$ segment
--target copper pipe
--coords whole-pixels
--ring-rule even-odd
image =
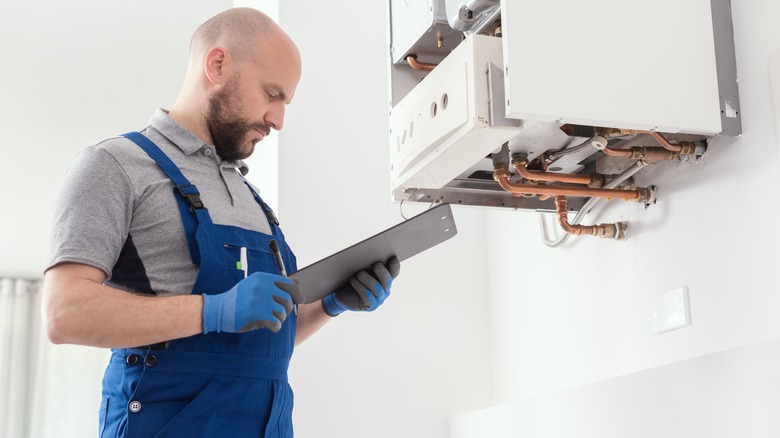
[[[650,148],[642,148],[642,156],[637,160],[641,160],[648,164],[653,164],[660,161],[679,160],[680,154],[664,148],[658,148],[652,147]]]
[[[407,55],[406,59],[410,66],[414,69],[424,71],[432,71],[438,64],[425,63],[417,61],[417,55],[411,54]]]
[[[590,187],[603,187],[605,180],[603,175],[596,174],[592,175],[567,174],[542,171],[532,171],[527,168],[527,163],[523,161],[513,163],[515,168],[521,176],[532,181],[541,181],[567,183],[580,184],[586,185]],[[539,200],[544,201],[553,195],[540,195]],[[542,163],[545,168],[547,163]]]
[[[608,128],[601,128],[597,130],[598,135],[608,138],[619,136],[639,134],[648,134],[666,150],[679,153],[683,151],[683,145],[677,145],[669,143],[661,133],[654,131],[631,130]],[[614,155],[617,156],[626,156],[624,155]]]
[[[682,145],[674,145],[669,143],[660,133],[653,131],[637,131],[640,133],[648,134],[654,139],[665,149],[674,152],[678,152],[678,153],[682,151]]]
[[[512,164],[520,175],[527,179],[535,181],[543,181],[567,183],[590,185],[594,183],[595,181],[593,177],[589,175],[571,174],[557,173],[541,171],[534,171],[527,169],[527,162],[517,162]]]
[[[650,200],[652,196],[651,190],[646,188],[637,188],[633,190],[591,188],[541,185],[539,186],[534,185],[514,184],[509,182],[507,177],[499,175],[493,177],[505,191],[513,193],[533,195],[550,195],[555,196],[560,195],[582,197],[597,197],[630,200],[640,202],[646,202]]]
[[[567,204],[565,196],[555,195],[556,210],[559,222],[563,230],[570,234],[577,235],[590,235],[603,238],[613,238],[620,239],[624,237],[625,231],[625,223],[609,224],[600,224],[591,226],[579,225],[571,225],[568,220]]]
[[[624,157],[630,158],[634,155],[634,151],[630,149],[615,149],[608,146],[602,150],[604,154],[609,156]]]
[[[667,149],[659,147],[641,147],[635,146],[628,149],[617,149],[606,147],[602,150],[605,155],[629,158],[635,160],[640,160],[644,161],[648,164],[652,164],[660,161],[671,160],[678,160],[680,156],[680,153],[671,151]]]

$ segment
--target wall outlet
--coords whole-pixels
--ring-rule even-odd
[[[658,295],[653,299],[653,333],[662,333],[690,325],[690,315],[688,291],[687,285]]]

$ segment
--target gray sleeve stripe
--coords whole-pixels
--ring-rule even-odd
[[[95,259],[91,259],[84,257],[84,254],[75,254],[71,255],[63,253],[59,255],[45,267],[44,272],[62,263],[75,263],[90,266],[100,270],[105,274],[107,279],[110,278],[111,273],[111,269],[103,265]]]

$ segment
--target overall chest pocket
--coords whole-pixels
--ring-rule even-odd
[[[224,244],[226,267],[222,269],[222,284],[224,291],[228,290],[248,275],[258,272],[280,273],[273,256],[268,247],[264,248],[260,245],[254,245],[251,247],[232,244]]]

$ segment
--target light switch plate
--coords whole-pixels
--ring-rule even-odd
[[[690,325],[690,316],[688,292],[687,286],[684,286],[658,295],[654,297],[653,306],[653,333],[662,333]]]

